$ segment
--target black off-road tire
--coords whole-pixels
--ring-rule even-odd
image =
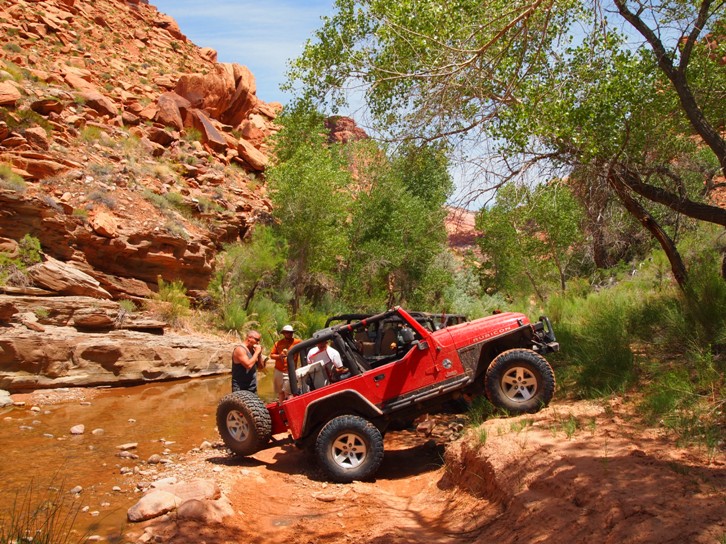
[[[544,357],[529,349],[512,349],[502,353],[495,358],[487,369],[485,377],[485,389],[487,397],[494,406],[503,409],[512,414],[534,413],[548,405],[554,395],[555,387],[555,378],[553,370]]]
[[[226,446],[235,453],[239,455],[251,455],[264,448],[271,438],[272,423],[270,414],[261,399],[255,394],[249,391],[237,391],[222,398],[218,404],[216,416],[218,431]]]
[[[342,415],[334,418],[324,425],[317,438],[315,448],[316,456],[321,467],[329,479],[336,482],[347,483],[357,480],[364,480],[374,475],[380,466],[384,455],[383,438],[377,427],[362,417],[350,415]]]

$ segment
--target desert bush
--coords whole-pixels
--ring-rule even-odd
[[[22,193],[27,189],[27,185],[21,176],[13,171],[11,165],[4,163],[0,163],[0,187],[17,192]]]
[[[177,327],[181,325],[182,319],[190,314],[190,302],[186,294],[186,289],[181,280],[177,280],[170,282],[165,282],[160,276],[158,279],[158,291],[150,302],[148,309],[157,314],[171,325]]]

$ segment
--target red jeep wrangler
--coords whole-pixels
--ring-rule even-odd
[[[221,399],[217,411],[217,426],[224,443],[238,455],[250,455],[267,447],[272,435],[289,432],[298,447],[313,449],[328,478],[341,483],[364,479],[375,474],[383,459],[383,435],[392,423],[406,421],[435,410],[445,401],[484,393],[494,405],[514,414],[536,412],[549,403],[555,391],[555,373],[542,355],[559,349],[549,320],[545,317],[532,324],[524,314],[507,312],[431,331],[406,311],[397,307],[387,312],[323,329],[290,350],[288,360],[290,385],[293,396],[282,403],[275,402],[265,405],[254,393],[243,391],[230,394]],[[317,369],[324,379],[310,380],[312,365],[307,365],[306,353],[320,341],[329,341],[340,354],[346,368],[345,378],[328,368]],[[295,369],[294,358],[298,353],[301,366]]]

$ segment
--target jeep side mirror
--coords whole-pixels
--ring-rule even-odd
[[[424,341],[422,341],[417,343],[417,349],[422,351],[428,349],[428,343]]]

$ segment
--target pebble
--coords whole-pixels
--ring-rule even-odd
[[[85,430],[85,425],[81,424],[80,424],[72,427],[71,426],[70,432],[71,434],[76,435],[84,434]]]
[[[36,412],[41,412],[41,408],[37,406],[32,406],[30,409],[31,411]]]
[[[136,443],[128,443],[117,446],[116,448],[120,450],[128,450],[137,448],[138,444],[138,443],[134,442]]]
[[[52,438],[50,439],[54,438],[54,435],[49,433],[45,433],[44,432],[43,437],[48,438]]]
[[[162,460],[161,456],[157,454],[152,454],[147,461],[147,463],[152,464],[157,464],[161,462]]]
[[[121,467],[120,470],[120,474],[129,474],[134,472],[134,469],[130,467]]]
[[[97,428],[93,430],[91,434],[96,435],[100,435],[104,434],[105,430],[101,428]]]
[[[91,406],[92,403],[88,401],[83,401],[79,403],[81,404],[79,405],[84,406]]]
[[[136,423],[136,419],[130,418],[129,420],[128,418],[128,423]]]
[[[18,428],[21,430],[32,430],[33,428],[32,426],[22,425]]]
[[[122,490],[120,486],[114,486],[112,489],[112,491],[117,492],[121,492]]]
[[[83,490],[82,486],[79,485],[74,487],[69,491],[69,493],[74,494],[80,494]]]
[[[15,401],[17,402],[13,402],[13,406],[20,407],[24,407],[26,404],[26,402],[24,401]]]
[[[121,451],[116,454],[116,456],[121,458],[138,459],[138,455],[128,451]]]

